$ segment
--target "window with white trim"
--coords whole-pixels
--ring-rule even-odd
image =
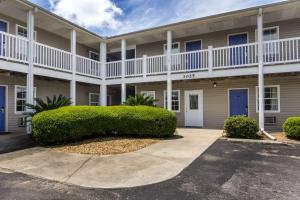
[[[89,93],[89,105],[92,106],[99,106],[100,105],[99,100],[100,102],[100,95],[97,93]]]
[[[180,112],[180,90],[172,90],[172,111],[176,112]],[[164,94],[164,108],[168,109],[167,108],[167,92],[165,89]]]
[[[28,34],[27,27],[22,26],[17,24],[16,27],[16,35],[23,37],[26,37],[27,39]],[[34,40],[36,40],[37,34],[36,30],[35,32],[34,30]]]
[[[146,96],[153,97],[151,98],[155,99],[155,91],[141,91],[140,93]]]
[[[263,37],[264,41],[278,40],[279,38],[279,27],[267,27],[269,28],[264,28],[263,33]]]
[[[17,86],[16,84],[15,89],[15,113],[20,114],[26,111],[27,91],[26,93],[27,87],[25,86]],[[34,86],[34,98],[36,98],[36,89]]]
[[[173,54],[180,53],[180,43],[178,42],[174,42],[176,43],[172,43],[172,47],[171,52]],[[164,54],[167,54],[167,44],[164,44]]]
[[[97,52],[89,51],[89,58],[93,60],[99,61],[99,54]]]
[[[264,108],[265,112],[280,112],[280,86],[278,85],[274,86],[265,86],[264,91]],[[258,113],[259,109],[259,94],[258,87],[256,87],[256,110]]]

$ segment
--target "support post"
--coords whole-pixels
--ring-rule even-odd
[[[171,31],[167,31],[167,109],[170,111],[172,111],[172,88],[171,71],[171,60],[172,42],[172,33]]]
[[[126,40],[124,39],[122,39],[121,44],[121,63],[122,61],[121,65],[122,69],[121,72],[122,70],[122,78],[126,77],[125,76],[125,71],[126,65],[125,67],[126,63],[125,65],[126,57]]]
[[[264,55],[263,48],[263,12],[261,8],[260,7],[259,12],[257,18],[257,26],[258,46],[258,75],[259,95],[259,127],[261,132],[264,132],[264,72],[263,53]]]
[[[126,100],[126,85],[127,84],[123,83],[121,85],[121,104],[123,104]]]
[[[126,63],[125,64],[126,58],[126,40],[124,39],[122,39],[121,44],[121,54],[122,66],[121,64],[122,68],[122,76],[121,93],[121,104],[123,104],[126,100],[126,84],[124,82],[125,77]]]
[[[33,104],[34,102],[34,76],[33,72],[34,60],[34,12],[33,10],[29,10],[27,14],[27,27],[28,47],[27,51],[28,59],[28,70],[27,75],[26,102],[30,104]],[[32,134],[31,118],[30,118],[26,120],[26,130],[27,134]],[[28,112],[30,112],[33,110],[26,108],[27,113]]]
[[[106,72],[106,68],[107,46],[105,42],[101,42],[100,45],[100,53],[101,69],[101,73],[102,81],[100,89],[100,105],[103,106],[107,106],[107,85],[105,83]]]
[[[76,32],[75,30],[71,30],[71,45],[72,63],[72,80],[70,82],[70,97],[72,101],[72,105],[76,105]]]
[[[142,67],[143,77],[145,78],[147,75],[147,55],[143,55]]]

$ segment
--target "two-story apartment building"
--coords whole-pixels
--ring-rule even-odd
[[[34,97],[44,97],[61,94],[71,97],[74,105],[116,105],[124,102],[129,95],[140,93],[153,96],[157,100],[156,105],[176,112],[179,126],[214,128],[222,128],[224,120],[231,115],[245,115],[256,118],[260,123],[260,129],[279,130],[287,116],[300,115],[300,1],[290,1],[215,15],[130,33],[111,37],[102,37],[88,31],[25,0],[5,0],[0,3],[0,132],[11,131],[9,132],[24,131],[24,117],[23,113],[26,109],[25,102],[34,103]]]

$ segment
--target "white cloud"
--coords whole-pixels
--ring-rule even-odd
[[[123,14],[122,9],[118,7],[110,0],[49,0],[51,7],[51,11],[77,24],[86,28],[102,28],[109,27],[112,29],[116,29],[121,26],[121,22],[116,17]]]

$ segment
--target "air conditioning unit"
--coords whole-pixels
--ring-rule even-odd
[[[276,125],[277,121],[277,120],[276,116],[267,116],[263,119],[265,120],[265,125]]]

